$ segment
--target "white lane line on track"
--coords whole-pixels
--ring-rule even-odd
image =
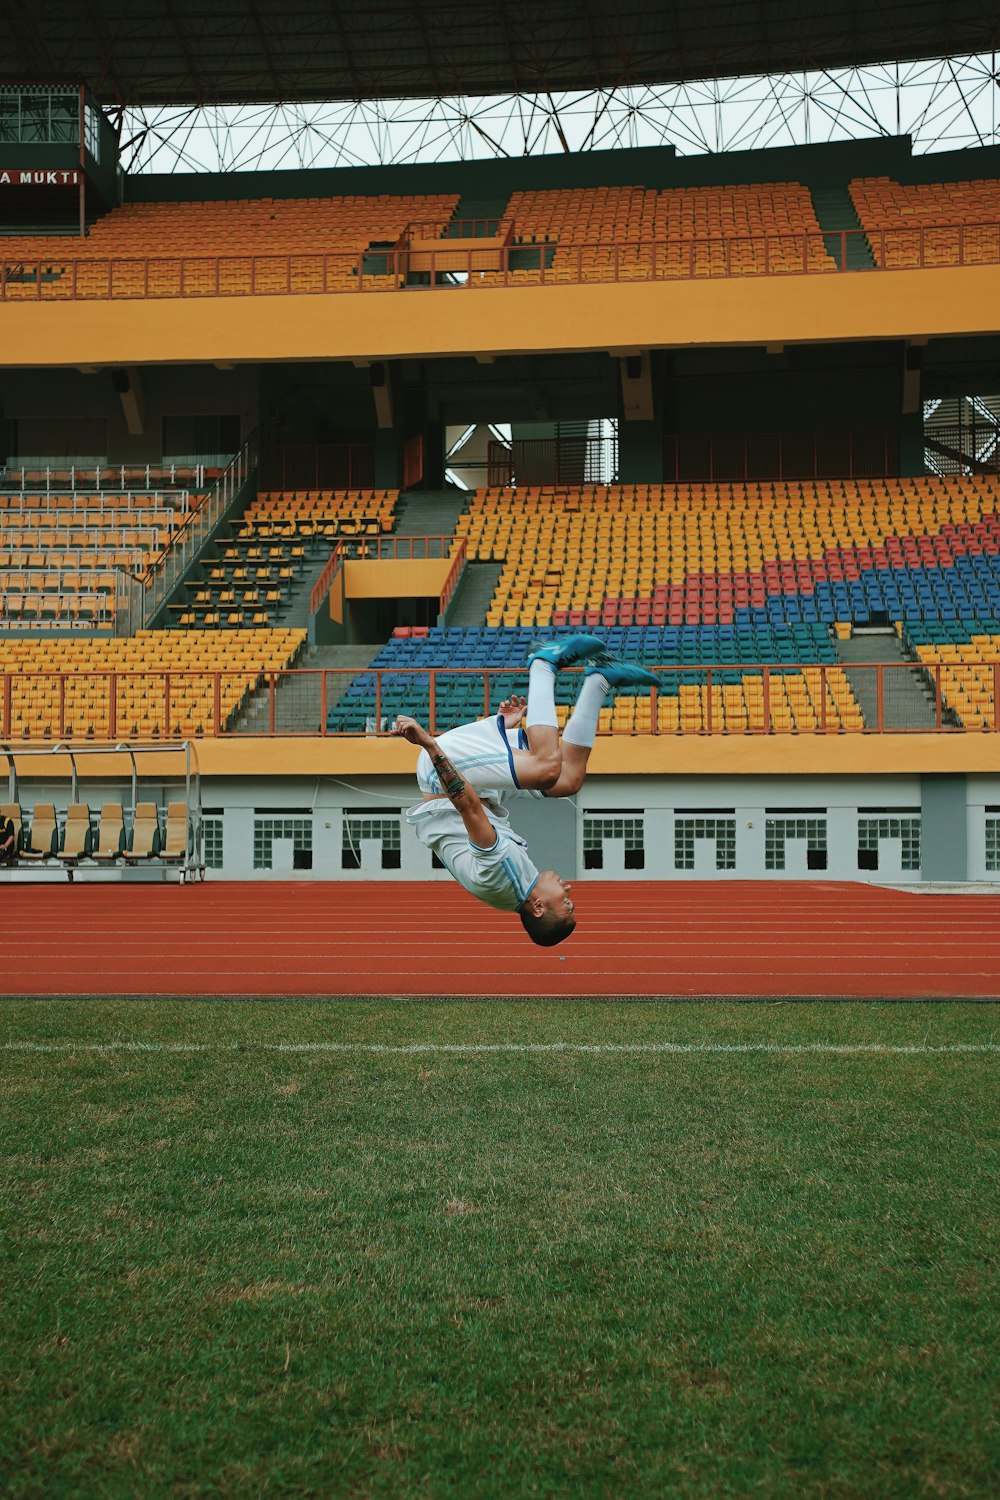
[[[0,1043],[1,1051],[31,1053],[95,1053],[116,1052],[149,1053],[227,1052],[369,1054],[377,1055],[452,1054],[741,1054],[796,1055],[807,1054],[866,1055],[994,1054],[1000,1052],[1000,1043],[885,1044],[881,1043],[688,1043],[666,1042],[634,1043],[429,1043],[385,1044],[345,1042],[267,1043],[168,1043],[127,1041],[91,1043],[25,1041]]]

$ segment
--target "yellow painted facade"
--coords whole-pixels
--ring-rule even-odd
[[[597,739],[590,763],[590,775],[627,776],[864,776],[939,773],[1000,775],[1000,734],[956,733],[950,734],[725,736],[617,736]],[[195,757],[203,777],[322,776],[413,776],[416,751],[403,741],[379,737],[293,737],[259,738],[236,736],[195,741]],[[85,777],[122,776],[127,757],[80,757],[79,771]],[[22,756],[17,763],[19,777],[52,775],[55,759]],[[147,776],[178,774],[178,757],[142,757],[142,772]],[[59,756],[56,774],[69,776],[69,761]]]
[[[428,598],[440,596],[452,567],[452,560],[444,559],[419,560],[347,561],[344,568],[344,594],[349,599]]]
[[[1000,265],[827,275],[790,275],[469,290],[465,288],[323,295],[24,302],[0,304],[0,339],[6,365],[23,367],[132,365],[178,363],[400,358],[662,347],[756,345],[973,335],[1000,331]]]

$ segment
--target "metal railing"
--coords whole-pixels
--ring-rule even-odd
[[[0,261],[0,300],[101,300],[322,294],[451,288],[678,280],[1000,264],[1000,222],[829,231],[791,229],[760,234],[668,237],[662,239],[561,245],[557,241],[518,243],[515,238],[497,245],[498,269],[481,270],[482,247],[450,248],[446,238],[439,249],[420,249],[421,285],[408,281],[409,248],[397,247],[369,255],[353,252],[178,256],[136,256],[69,258],[60,263],[52,252],[43,260]]]
[[[139,616],[141,626],[151,623],[170,595],[193,564],[201,550],[256,467],[258,459],[257,435],[253,433],[222,473],[194,512],[185,528],[146,573],[141,582],[141,603],[135,599],[132,604],[132,618]]]
[[[188,487],[200,489],[213,471],[207,470],[204,464],[127,465],[87,464],[59,464],[41,463],[0,465],[0,488],[4,489],[15,486],[30,493],[54,490],[111,490],[125,492],[134,490],[145,494],[169,484],[171,488],[170,499],[172,503],[178,498],[173,487],[179,487],[186,503]]]
[[[241,671],[23,672],[0,674],[0,726],[4,740],[104,738],[116,741],[131,734],[243,735],[328,737],[387,734],[396,712],[412,713],[435,733],[495,711],[511,691],[525,691],[526,669],[383,667],[360,674],[365,691],[349,695],[359,678],[357,669],[285,669],[256,673]],[[654,668],[663,686],[637,702],[635,731],[651,734],[804,735],[1000,733],[1000,661],[974,663],[772,664],[669,663]]]
[[[439,623],[443,624],[447,610],[454,597],[466,566],[467,560],[467,545],[466,540],[463,536],[458,542],[451,568],[442,588],[439,600]]]
[[[446,608],[465,564],[467,547],[465,539],[442,534],[404,536],[388,534],[374,537],[344,537],[338,541],[311,592],[310,599],[310,614],[317,614],[340,566],[347,560],[371,561],[418,560],[441,560],[454,554],[454,562],[443,589],[452,589],[446,601],[442,592],[441,613]]]

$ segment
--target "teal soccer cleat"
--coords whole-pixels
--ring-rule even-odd
[[[528,665],[537,660],[546,661],[556,670],[573,665],[605,651],[605,643],[597,638],[586,634],[580,634],[566,637],[534,648],[528,658]]]
[[[662,687],[661,683],[656,676],[642,668],[633,664],[612,660],[588,664],[585,675],[589,676],[598,673],[604,677],[612,689],[617,690],[646,687]]]

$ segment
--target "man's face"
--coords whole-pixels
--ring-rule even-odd
[[[560,915],[572,915],[575,909],[571,894],[571,884],[563,879],[555,870],[546,870],[541,872],[532,894],[538,897],[548,910]]]

